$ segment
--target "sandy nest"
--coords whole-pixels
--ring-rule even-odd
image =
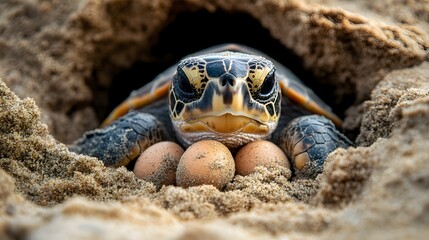
[[[271,238],[298,239],[340,239],[421,239],[429,235],[429,62],[429,4],[426,0],[403,1],[356,1],[326,0],[308,1],[264,0],[255,1],[143,0],[71,1],[40,0],[36,1],[2,1],[0,5],[0,239],[132,239],[151,238],[186,239],[267,239]],[[246,178],[238,176],[222,192],[211,186],[184,188],[167,186],[158,191],[153,184],[138,179],[125,168],[107,168],[97,159],[68,152],[67,145],[86,131],[96,127],[103,116],[132,89],[142,85],[157,73],[184,55],[222,41],[232,41],[250,45],[271,54],[293,70],[329,102],[345,120],[344,132],[356,141],[359,147],[337,150],[329,155],[324,171],[314,180],[288,180],[290,172],[282,168],[260,169]],[[179,44],[178,37],[187,41]]]

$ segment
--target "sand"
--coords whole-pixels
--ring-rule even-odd
[[[429,4],[425,1],[351,1],[329,0],[307,1],[224,1],[220,0],[208,1],[189,0],[181,1],[122,0],[69,2],[53,0],[49,1],[9,1],[0,5],[0,239],[139,239],[143,238],[172,239],[269,239],[273,238],[296,239],[421,239],[429,235],[429,156],[429,64],[428,60],[429,38]],[[167,51],[172,48],[187,51],[194,45],[211,42],[214,35],[188,38],[189,44],[182,48],[175,43],[170,27],[176,22],[182,23],[180,31],[192,30],[193,21],[183,25],[186,16],[200,16],[206,21],[211,15],[243,19],[254,25],[244,28],[234,27],[244,44],[247,32],[264,33],[262,48],[268,45],[278,52],[286,51],[295,56],[304,71],[312,76],[306,83],[329,91],[322,94],[345,119],[344,130],[357,144],[357,148],[339,149],[329,155],[324,171],[315,179],[290,179],[291,171],[283,168],[261,168],[247,177],[237,176],[222,192],[211,186],[185,188],[165,186],[159,190],[151,183],[138,179],[126,168],[107,168],[98,159],[69,152],[66,145],[99,124],[100,118],[108,109],[110,95],[118,82],[116,77],[135,73],[136,63],[157,64],[174,61],[179,51],[164,55],[156,53],[155,49]]]

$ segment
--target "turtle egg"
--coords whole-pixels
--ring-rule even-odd
[[[232,181],[235,171],[234,160],[232,154],[226,146],[219,142],[212,140],[204,140],[192,144],[183,154],[179,162],[176,175],[176,181],[178,186],[187,187],[206,184],[215,186],[216,188],[221,189],[228,183]]]
[[[245,176],[253,172],[254,169],[259,166],[263,166],[267,167],[279,165],[290,169],[290,164],[288,159],[284,152],[276,145],[270,141],[260,140],[249,143],[240,149],[235,156],[236,174],[240,175]]]
[[[176,172],[178,163],[184,151],[182,147],[175,143],[167,141],[163,141],[155,144],[146,149],[138,158],[134,167],[133,173],[138,177],[142,179],[153,183],[159,188],[165,185],[175,185],[175,180]]]

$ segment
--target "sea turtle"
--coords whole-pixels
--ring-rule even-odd
[[[294,167],[295,173],[312,176],[320,171],[328,154],[339,147],[346,147],[353,144],[335,128],[334,124],[340,126],[342,121],[332,112],[330,108],[297,78],[293,73],[273,59],[255,49],[235,44],[224,44],[195,53],[185,58],[159,75],[152,81],[132,93],[129,98],[115,108],[103,123],[101,128],[88,132],[70,147],[72,151],[100,158],[108,166],[122,166],[127,165],[149,146],[163,140],[173,140],[185,147],[199,140],[210,139],[221,142],[233,151],[250,142],[260,139],[268,139],[283,149]]]

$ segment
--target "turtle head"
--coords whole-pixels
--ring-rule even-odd
[[[187,58],[181,61],[174,76],[169,93],[169,106],[171,119],[177,136],[185,145],[189,145],[197,141],[205,139],[213,139],[221,142],[230,148],[235,148],[257,139],[267,139],[276,128],[280,115],[281,93],[274,66],[270,61],[262,57],[232,52],[210,54]]]

